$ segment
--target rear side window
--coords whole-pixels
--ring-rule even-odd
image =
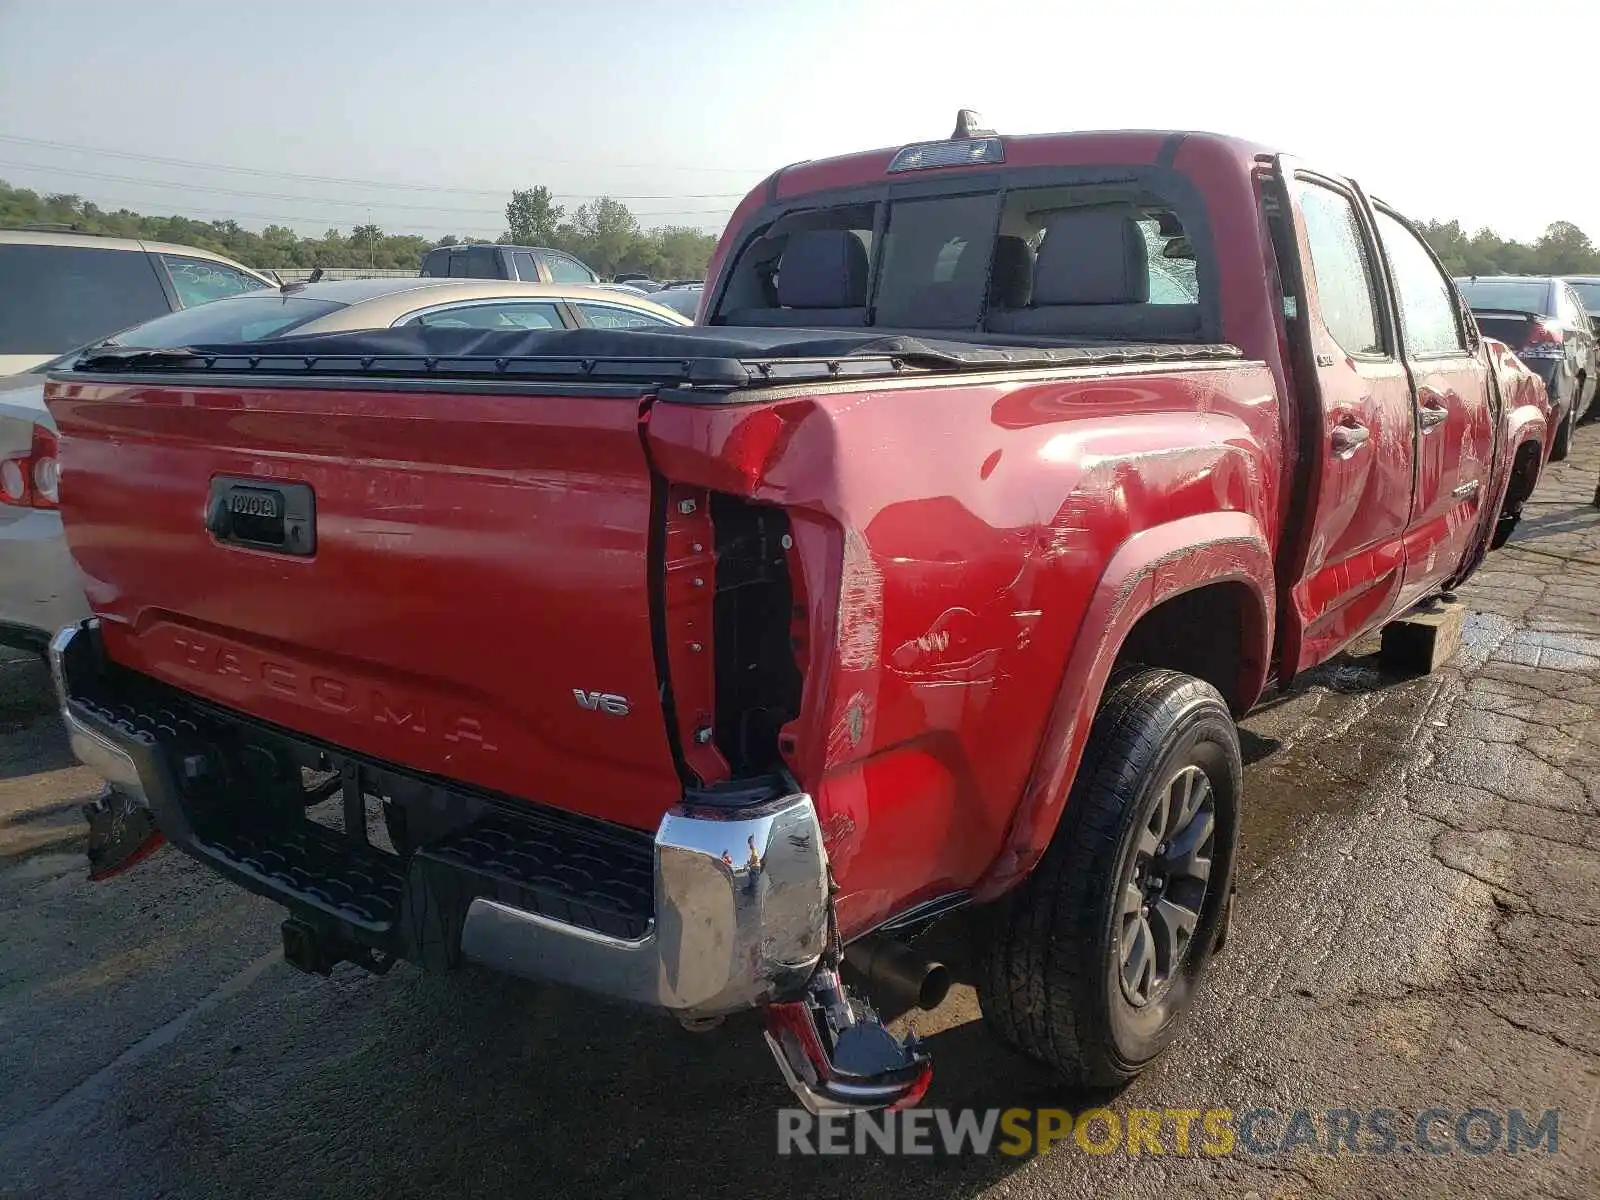
[[[553,282],[562,283],[576,283],[583,284],[596,282],[596,276],[585,266],[576,260],[562,254],[546,254],[546,260]]]
[[[515,251],[512,256],[516,270],[517,278],[522,281],[538,282],[539,278],[537,266],[531,252],[527,251]]]
[[[160,258],[167,270],[182,306],[186,308],[226,297],[260,289],[266,285],[254,277],[217,262],[192,257],[161,254]]]
[[[0,245],[0,354],[57,354],[170,310],[170,306],[153,263],[145,253],[138,251],[40,245]]]
[[[1394,280],[1400,303],[1402,329],[1408,354],[1446,354],[1463,352],[1466,347],[1450,282],[1441,271],[1419,237],[1393,216],[1380,210],[1377,214],[1377,227]]]
[[[591,327],[613,329],[636,329],[669,327],[673,323],[659,316],[620,306],[594,302],[577,302],[573,305],[579,312],[587,325]]]
[[[266,289],[254,294],[230,298],[161,316],[118,334],[111,341],[116,345],[152,348],[175,348],[200,345],[256,341],[286,333],[319,317],[346,307],[341,303],[283,294],[274,289]]]
[[[1373,267],[1365,237],[1351,200],[1333,189],[1297,179],[1292,186],[1302,213],[1323,323],[1329,334],[1349,354],[1375,355],[1385,353],[1378,323]]]
[[[483,303],[468,303],[424,313],[405,319],[397,324],[419,324],[430,327],[465,328],[490,330],[561,329],[563,324],[555,305],[550,303],[519,301],[504,301]]]
[[[1592,318],[1600,317],[1600,282],[1580,281],[1574,281],[1570,285],[1579,297],[1588,315]]]
[[[460,274],[472,278],[495,279],[502,277],[500,254],[496,249],[487,247],[469,249],[463,253],[457,252],[452,261],[452,275]],[[463,271],[457,271],[454,266],[458,260],[462,261]]]
[[[1575,293],[1569,289],[1563,288],[1561,294],[1561,318],[1564,323],[1570,326],[1587,326],[1586,314]]]

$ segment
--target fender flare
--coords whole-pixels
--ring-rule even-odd
[[[1033,766],[998,856],[973,888],[974,900],[990,900],[1019,885],[1034,868],[1055,833],[1109,674],[1128,635],[1140,618],[1158,605],[1181,594],[1218,583],[1236,582],[1245,585],[1258,604],[1255,655],[1241,664],[1240,695],[1252,703],[1264,686],[1271,652],[1275,606],[1274,564],[1270,546],[1257,518],[1243,512],[1199,513],[1144,530],[1127,539],[1110,559],[1097,584],[1069,656]]]
[[[1479,528],[1471,546],[1450,581],[1450,587],[1458,587],[1478,570],[1489,553],[1496,527],[1507,500],[1515,469],[1516,460],[1523,447],[1531,444],[1537,447],[1535,474],[1529,488],[1530,494],[1536,487],[1548,463],[1548,456],[1553,444],[1554,431],[1543,412],[1535,405],[1523,404],[1505,413],[1502,447],[1492,480],[1492,491],[1482,509]]]

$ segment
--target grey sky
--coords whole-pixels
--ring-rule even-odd
[[[626,198],[643,223],[719,227],[741,193],[777,165],[806,158],[945,135],[959,106],[975,106],[1001,132],[1132,127],[1215,129],[1278,145],[1329,171],[1352,174],[1402,210],[1530,239],[1555,219],[1573,220],[1600,241],[1600,128],[1586,84],[1600,40],[1600,7],[1578,1],[1538,9],[1537,26],[1574,50],[1570,71],[1557,69],[1515,6],[1478,0],[1347,0],[1337,6],[1270,0],[1144,0],[1143,4],[796,0],[785,3],[503,0],[437,1],[280,0],[247,6],[192,0],[0,0],[0,179],[41,190],[78,192],[107,206],[235,219],[254,229],[277,220],[307,233],[374,220],[391,232],[497,234],[508,189],[542,183],[577,202],[601,192]],[[125,154],[426,188],[324,183],[82,153],[36,142],[115,148]]]

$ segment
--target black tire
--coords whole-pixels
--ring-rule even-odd
[[[1520,522],[1522,514],[1519,508],[1516,512],[1504,512],[1498,519],[1491,539],[1490,550],[1498,550],[1506,544],[1514,533]]]
[[[1563,418],[1558,428],[1549,458],[1553,463],[1565,460],[1569,455],[1573,430],[1574,416],[1569,411]]]
[[[1242,775],[1237,729],[1223,698],[1210,684],[1169,670],[1141,668],[1112,682],[1101,704],[1059,826],[1042,860],[1022,887],[991,907],[979,954],[978,993],[989,1026],[1004,1040],[1051,1067],[1075,1087],[1117,1087],[1133,1078],[1173,1041],[1223,929],[1232,882]],[[1123,983],[1124,948],[1142,935],[1150,954],[1150,906],[1132,914],[1134,938],[1123,939],[1129,916],[1122,901],[1137,876],[1142,840],[1164,797],[1194,775],[1186,768],[1199,768],[1214,796],[1210,867],[1193,932],[1175,959],[1169,954],[1166,984],[1138,1004]]]

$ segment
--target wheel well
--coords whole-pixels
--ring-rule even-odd
[[[1532,494],[1539,475],[1542,447],[1537,441],[1529,440],[1519,445],[1516,451],[1502,509],[1503,514],[1516,513]]]
[[[1166,600],[1143,615],[1129,632],[1119,650],[1113,670],[1138,665],[1167,668],[1202,679],[1217,688],[1235,714],[1240,716],[1257,697],[1246,694],[1261,677],[1261,661],[1266,642],[1260,601],[1247,585],[1235,581],[1205,585]]]

